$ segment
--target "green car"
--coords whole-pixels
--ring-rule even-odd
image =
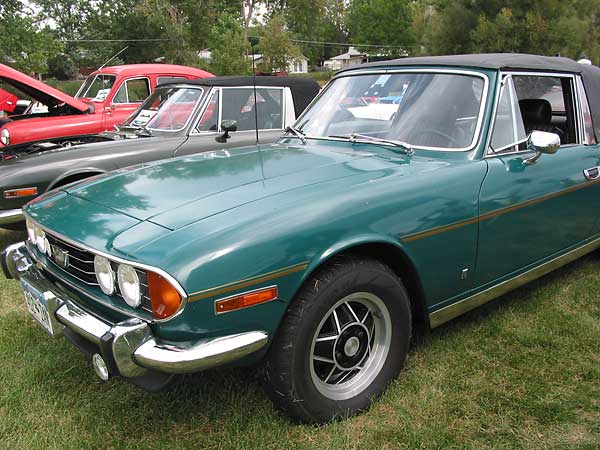
[[[29,239],[6,249],[2,262],[6,274],[21,281],[30,313],[51,336],[63,335],[92,358],[94,370],[103,379],[118,375],[151,391],[165,386],[174,376],[220,366],[262,363],[266,389],[278,408],[301,422],[322,422],[364,411],[400,372],[415,331],[435,327],[599,247],[600,225],[596,208],[600,193],[600,69],[564,58],[506,54],[411,58],[363,65],[339,72],[291,128],[274,144],[216,151],[130,167],[57,189],[35,199],[24,208]]]

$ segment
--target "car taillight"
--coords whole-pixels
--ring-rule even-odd
[[[148,272],[148,285],[152,309],[154,316],[158,319],[165,319],[172,316],[179,310],[182,302],[182,297],[175,287],[165,278],[153,272]]]

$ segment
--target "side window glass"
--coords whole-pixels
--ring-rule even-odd
[[[129,103],[140,103],[148,97],[150,93],[149,83],[147,79],[143,78],[144,79],[136,79],[127,81],[127,87],[128,97]]]
[[[258,88],[256,94],[256,102],[258,106],[256,108],[253,88],[227,89],[223,90],[223,105],[222,120],[234,120],[238,123],[237,131],[242,131],[253,130],[256,125],[255,111],[258,111],[258,125],[259,129],[283,129],[283,90],[279,89]]]
[[[144,78],[145,79],[138,79],[128,80],[122,84],[114,98],[112,103],[140,103],[148,97],[150,93],[150,89],[148,80]]]
[[[577,131],[573,98],[573,87],[570,78],[566,77],[527,75],[514,74],[513,78],[517,96],[519,103],[526,132],[529,136],[532,131],[541,131],[550,132],[558,135],[562,144],[577,143]]]
[[[514,151],[518,149],[516,146],[521,142],[525,140],[526,136],[520,112],[519,105],[517,104],[511,77],[506,77],[503,83],[495,117],[491,142],[491,146],[494,152],[503,152]]]
[[[212,95],[206,109],[202,115],[196,128],[198,132],[199,131],[217,131],[219,127],[218,128],[219,105],[219,91],[215,90]]]
[[[127,92],[126,83],[123,83],[120,87],[118,91],[113,100],[113,103],[128,103],[127,98]]]

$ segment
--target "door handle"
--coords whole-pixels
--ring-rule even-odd
[[[589,168],[584,170],[584,175],[588,181],[594,181],[600,179],[600,167],[592,167],[594,168]]]

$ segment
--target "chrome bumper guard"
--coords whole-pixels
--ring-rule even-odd
[[[13,210],[6,210],[0,211],[0,225],[7,224],[11,224],[25,220],[21,209],[15,209]]]
[[[154,336],[149,323],[136,318],[129,319],[114,325],[109,323],[79,307],[67,294],[59,290],[46,278],[34,263],[24,242],[9,246],[3,253],[1,259],[2,268],[7,278],[23,279],[44,293],[49,291],[47,306],[55,336],[61,335],[66,327],[86,340],[99,346],[105,359],[113,360],[120,375],[127,377],[138,377],[144,375],[148,369],[174,374],[195,372],[227,364],[257,351],[265,346],[268,340],[268,334],[262,331],[254,331],[213,338],[207,338],[189,343],[176,343],[163,341]]]

